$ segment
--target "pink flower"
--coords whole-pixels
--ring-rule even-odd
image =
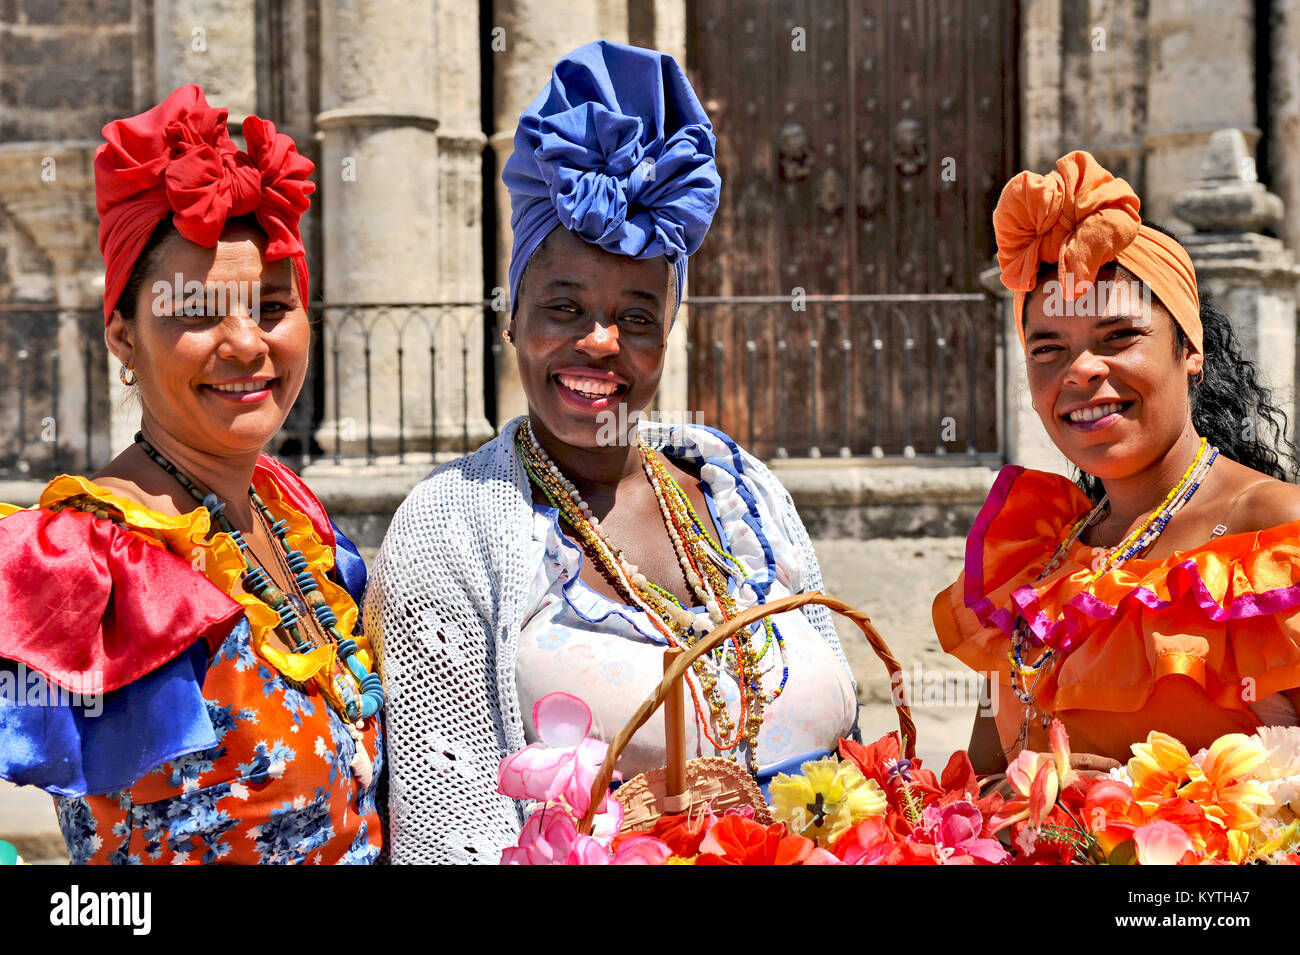
[[[574,820],[567,812],[553,808],[543,807],[529,817],[520,835],[517,845],[502,850],[501,865],[549,865],[564,864],[574,849],[574,844],[579,838]]]
[[[1195,847],[1190,837],[1183,829],[1171,822],[1161,820],[1157,820],[1137,827],[1133,836],[1139,863],[1143,865],[1179,865],[1189,853],[1195,854]]]
[[[614,865],[662,865],[673,853],[671,848],[662,840],[647,835],[633,837],[623,842],[615,852],[612,861]]]
[[[829,851],[820,847],[815,847],[803,864],[806,865],[843,865],[846,864]]]
[[[541,740],[502,760],[498,770],[498,792],[514,798],[547,802],[560,796],[580,815],[586,811],[590,801],[590,789],[607,753],[607,743],[586,738],[591,726],[591,711],[582,700],[570,694],[558,692],[549,694],[536,702],[533,709],[533,723]]]
[[[919,844],[932,844],[939,848],[941,861],[945,864],[998,864],[1008,860],[1010,856],[997,840],[980,838],[984,823],[982,815],[976,806],[967,801],[957,801],[943,806],[929,805],[923,811],[921,821],[910,840]]]

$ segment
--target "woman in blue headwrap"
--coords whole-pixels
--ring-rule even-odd
[[[396,514],[376,562],[366,602],[367,632],[377,635],[389,702],[391,851],[394,862],[495,862],[521,831],[521,805],[497,792],[497,763],[537,737],[532,704],[552,691],[572,692],[591,706],[596,734],[611,739],[661,679],[664,647],[690,644],[739,610],[821,585],[818,563],[789,496],[769,470],[716,429],[637,422],[659,386],[670,328],[682,295],[688,259],[704,238],[721,193],[711,125],[678,63],[662,53],[598,41],[566,56],[522,118],[503,177],[512,199],[511,321],[505,337],[514,344],[529,412],[474,454],[442,466],[417,486]],[[814,606],[764,619],[732,652],[701,663],[687,680],[695,712],[688,721],[688,753],[734,756],[761,780],[823,754],[854,729],[857,704],[851,675],[825,609]],[[656,717],[627,748],[618,767],[625,777],[664,764],[662,717]]]

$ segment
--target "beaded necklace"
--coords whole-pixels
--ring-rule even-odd
[[[1105,558],[1084,583],[1085,591],[1104,575],[1151,546],[1173,517],[1195,494],[1219,454],[1217,447],[1209,447],[1207,439],[1202,438],[1194,460],[1158,508],[1117,546],[1108,550]],[[1025,716],[1012,751],[1021,749],[1027,742],[1037,686],[1040,679],[1059,655],[1057,648],[1048,645],[1036,661],[1026,662],[1023,656],[1027,647],[1037,643],[1032,639],[1027,620],[1022,616],[1017,619],[1012,642],[1008,655],[1011,664],[1013,692],[1025,706]],[[1108,508],[1108,495],[1104,497],[1090,512],[1074,524],[1070,532],[1035,580],[1036,584],[1057,570],[1074,544]],[[1042,725],[1045,730],[1050,723],[1050,713],[1042,712]]]
[[[623,550],[609,539],[587,503],[538,442],[528,419],[523,422],[515,440],[528,476],[577,534],[609,580],[630,604],[645,612],[652,625],[662,633],[671,647],[689,646],[740,611],[728,585],[733,576],[748,581],[745,566],[713,539],[685,493],[663,464],[638,437],[638,448],[686,582],[706,610],[697,616],[667,589],[648,580],[635,565],[625,560]],[[702,733],[717,750],[733,754],[743,748],[751,772],[757,767],[757,741],[762,722],[763,707],[780,696],[789,678],[785,644],[777,626],[767,617],[763,622],[766,643],[757,651],[747,637],[734,636],[711,658],[702,658],[693,665],[695,681],[687,680]],[[779,687],[765,694],[759,664],[775,641],[784,667]],[[728,713],[718,686],[718,674],[724,670],[733,673],[740,691],[740,713],[734,721]],[[703,691],[711,718],[707,717],[696,682]]]
[[[288,521],[275,518],[254,488],[248,489],[254,512],[269,537],[278,544],[277,555],[293,590],[288,596],[278,588],[266,568],[249,560],[256,560],[241,532],[235,529],[223,512],[227,503],[200,488],[137,432],[134,441],[209,512],[211,520],[236,542],[245,566],[241,579],[245,589],[273,609],[281,619],[276,629],[287,636],[294,653],[309,653],[318,646],[306,621],[311,620],[323,638],[336,644],[335,663],[330,673],[318,673],[315,678],[329,704],[342,716],[357,746],[351,768],[364,786],[370,784],[372,765],[362,739],[363,723],[381,709],[384,703],[383,684],[377,675],[368,671],[357,657],[357,644],[337,631],[337,618],[312,574],[305,555],[288,543]]]

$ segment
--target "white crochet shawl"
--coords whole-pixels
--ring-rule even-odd
[[[515,655],[535,567],[527,562],[534,520],[529,482],[513,443],[521,418],[516,418],[493,440],[473,454],[440,466],[416,486],[395,514],[372,569],[364,607],[364,630],[376,642],[387,696],[386,718],[389,782],[390,859],[394,863],[497,863],[503,848],[514,843],[523,824],[522,805],[496,792],[499,760],[526,745],[515,681]],[[742,451],[743,469],[799,554],[807,590],[822,589],[820,570],[810,542],[789,495],[766,466]],[[650,447],[693,447],[697,436],[712,447],[719,439],[715,433],[689,426],[673,428],[643,420],[639,430]],[[847,668],[829,613],[819,605],[803,610]]]

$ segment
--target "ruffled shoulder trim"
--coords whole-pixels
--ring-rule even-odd
[[[46,486],[36,509],[7,508],[0,520],[0,553],[4,554],[5,573],[0,576],[0,597],[8,617],[0,637],[0,656],[24,665],[58,685],[79,684],[86,674],[93,674],[105,690],[117,689],[151,672],[201,639],[214,654],[240,615],[240,606],[220,589],[203,584],[185,556],[206,530],[207,514],[166,518],[81,478],[63,475]],[[59,507],[76,498],[97,500],[107,521],[93,513]]]
[[[1062,476],[1007,467],[999,476],[969,536],[966,549],[964,596],[967,607],[985,624],[995,625],[1010,636],[1017,617],[1024,615],[1037,641],[1069,651],[1079,640],[1084,621],[1114,618],[1126,601],[1134,600],[1157,612],[1175,605],[1198,608],[1208,622],[1219,623],[1277,614],[1300,606],[1300,520],[1268,529],[1221,537],[1158,561],[1134,559],[1108,572],[1087,587],[1096,549],[1076,542],[1059,570],[1041,581],[1032,582],[1078,519],[1092,506],[1084,495]],[[1010,600],[999,605],[995,595],[1010,586]]]
[[[943,647],[977,668],[1009,672],[1005,654],[1019,617],[1027,621],[1034,642],[1054,647],[1072,656],[1059,666],[1058,706],[1096,705],[1103,700],[1117,708],[1137,706],[1156,678],[1175,673],[1193,677],[1224,705],[1240,706],[1240,680],[1250,677],[1260,695],[1300,684],[1300,627],[1287,618],[1300,604],[1300,520],[1269,529],[1225,536],[1158,561],[1133,559],[1090,583],[1097,550],[1076,541],[1054,574],[1036,579],[1074,523],[1092,506],[1085,496],[1063,477],[1008,467],[998,477],[968,539],[964,571],[957,584],[936,598],[934,617]]]
[[[111,516],[120,515],[119,525],[162,544],[187,572],[197,572],[213,584],[227,605],[236,604],[233,621],[241,608],[251,627],[251,642],[257,653],[289,679],[307,684],[318,673],[334,665],[336,649],[332,643],[305,654],[289,654],[276,647],[269,638],[279,621],[278,615],[256,596],[245,592],[239,585],[245,566],[239,547],[229,535],[212,529],[210,516],[203,506],[178,516],[164,515],[80,476],[62,475],[45,487],[37,508],[51,510],[73,499],[90,499],[102,503]],[[335,565],[332,527],[314,495],[294,475],[292,496],[281,490],[281,479],[288,469],[264,455],[254,473],[254,485],[273,514],[289,523],[289,539],[302,551],[338,621],[337,626],[341,634],[353,633],[358,617],[357,605],[349,593],[329,576]],[[289,497],[316,511],[332,543],[326,544],[316,523],[291,503]],[[373,664],[369,642],[358,635],[360,661],[369,668]],[[208,640],[213,653],[230,628]]]

